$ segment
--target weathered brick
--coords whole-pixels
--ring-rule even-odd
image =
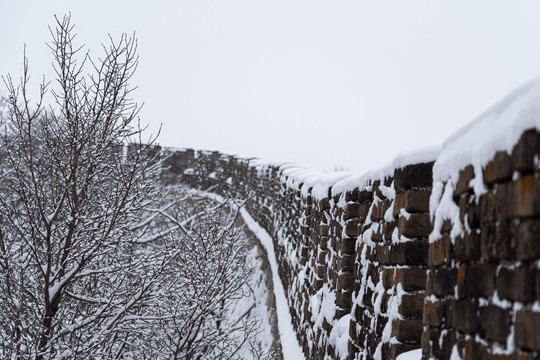
[[[475,333],[478,327],[477,310],[477,306],[475,303],[465,300],[459,300],[454,303],[454,309],[453,314],[452,325],[457,329],[469,333]]]
[[[428,237],[432,229],[432,225],[430,219],[429,214],[414,213],[407,219],[401,215],[398,222],[398,227],[399,235],[411,238],[418,237]]]
[[[527,311],[520,311],[516,313],[515,328],[515,333],[514,337],[516,345],[523,348],[534,350],[540,350],[540,313]]]
[[[454,293],[454,286],[456,285],[457,277],[457,270],[452,268],[453,269],[444,268],[430,269],[427,275],[426,290],[426,294],[429,295],[433,294],[439,296],[450,295]]]
[[[392,324],[392,336],[395,336],[398,340],[402,341],[409,342],[413,341],[419,343],[423,329],[422,325],[422,321],[417,319],[403,319],[399,320],[394,320]]]
[[[346,291],[344,292],[337,292],[336,297],[336,305],[345,309],[350,309],[352,304],[352,292],[350,291]]]
[[[390,249],[390,263],[397,265],[427,265],[428,256],[429,248],[429,244],[427,240],[414,240],[416,241],[411,241],[394,245]]]
[[[387,199],[385,199],[373,204],[371,218],[374,221],[380,221],[384,219],[384,216],[386,212],[389,208],[392,202],[391,200]]]
[[[350,201],[358,201],[358,197],[359,189],[357,188],[354,189],[349,191],[348,190],[345,194],[345,201],[349,202]]]
[[[494,305],[487,305],[489,306],[479,308],[479,333],[481,337],[496,341],[505,342],[510,332],[510,323],[511,317],[509,311],[498,307]]]
[[[400,212],[401,208],[404,208],[405,206],[405,199],[404,192],[399,192],[398,194],[397,192],[395,199],[394,198],[393,217],[396,218],[397,218]]]
[[[531,217],[540,215],[540,191],[538,184],[537,185],[538,179],[533,175],[526,175],[512,182],[508,183],[508,193],[513,195],[508,197],[508,205],[513,211],[515,216],[524,217]]]
[[[341,242],[341,253],[344,254],[354,255],[355,251],[356,243],[356,239],[354,238],[343,238]]]
[[[406,291],[411,291],[424,290],[426,287],[427,272],[426,269],[418,268],[395,268],[396,276],[396,281],[401,283],[402,288]]]
[[[461,170],[460,169],[458,181],[454,192],[454,196],[459,196],[467,192],[472,191],[472,189],[469,184],[470,184],[471,180],[475,177],[474,171],[474,167],[472,165],[468,165],[468,166]]]
[[[410,189],[404,192],[404,207],[407,212],[429,212],[429,201],[431,193],[430,189],[424,190]]]
[[[322,236],[324,237],[320,237],[319,241],[319,245],[322,250],[327,250],[328,248],[328,240],[329,240],[328,236]]]
[[[338,271],[341,270],[345,272],[352,272],[354,269],[354,256],[346,254],[341,255],[343,256],[338,257],[337,268]]]
[[[475,230],[466,233],[456,237],[455,241],[454,250],[454,259],[462,263],[478,260],[480,257],[480,234]]]
[[[540,258],[540,221],[531,219],[522,221],[518,226],[516,238],[516,253],[517,259],[522,260],[527,260]]]
[[[452,245],[449,236],[444,236],[436,241],[429,244],[429,248],[428,265],[431,267],[440,265],[449,262],[451,258],[451,249]]]
[[[514,147],[512,154],[512,159],[514,168],[519,171],[527,173],[533,171],[534,167],[534,161],[535,155],[540,154],[540,135],[536,129],[531,129],[524,132],[518,142]]]
[[[425,325],[440,327],[442,324],[443,317],[444,303],[441,301],[429,302],[429,301],[424,304],[423,314],[423,318],[422,323]]]
[[[477,298],[482,297],[486,298],[492,296],[494,289],[494,284],[496,267],[493,265],[484,264],[486,265],[461,266],[458,270],[457,276],[458,296],[460,299],[467,298]]]
[[[359,217],[360,211],[360,204],[356,203],[350,203],[345,206],[345,210],[343,218],[346,220],[353,218]]]
[[[396,169],[394,175],[394,187],[397,192],[402,192],[408,189],[413,188],[430,188],[432,185],[432,174],[433,162],[428,163],[423,163],[405,166],[404,168]]]
[[[339,290],[352,290],[353,285],[354,281],[354,274],[350,273],[343,273],[338,275],[337,284],[338,291]]]
[[[528,302],[534,300],[535,296],[535,278],[533,270],[527,267],[521,266],[513,269],[505,268],[500,268],[496,278],[497,288],[497,293],[500,298],[524,302]]]
[[[404,294],[402,297],[401,302],[398,308],[398,311],[401,315],[411,317],[421,318],[422,316],[424,306],[424,302],[425,294]]]
[[[395,271],[400,269],[388,268],[383,268],[381,273],[383,286],[386,289],[390,289],[394,285],[395,277]]]
[[[357,220],[350,220],[346,222],[345,229],[345,235],[349,237],[357,237],[359,234],[359,221]]]
[[[486,166],[483,170],[484,181],[488,184],[492,184],[496,182],[504,181],[510,179],[513,173],[512,160],[511,156],[507,153],[503,151],[498,151],[495,155],[493,159]]]

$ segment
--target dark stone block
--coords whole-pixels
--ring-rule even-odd
[[[345,254],[340,257],[338,257],[338,271],[340,270],[344,272],[353,272],[354,268],[354,256],[346,254]]]
[[[423,314],[423,318],[422,323],[425,325],[439,327],[443,324],[442,323],[444,312],[444,304],[442,301],[430,302],[429,301],[424,304]]]
[[[413,342],[420,343],[420,339],[422,334],[423,329],[422,325],[422,321],[418,319],[402,319],[400,320],[394,320],[392,324],[392,336],[395,336],[398,340],[406,342]]]
[[[532,175],[527,175],[512,182],[508,183],[508,193],[509,193],[507,206],[513,210],[514,216],[525,217],[534,217],[540,215],[540,194],[538,180],[539,179]]]
[[[428,264],[430,267],[434,267],[450,261],[452,252],[453,245],[451,243],[449,236],[444,236],[436,241],[429,244],[429,249]]]
[[[533,312],[527,311],[520,311],[516,313],[515,328],[515,336],[514,336],[516,345],[523,348],[533,350],[540,350],[540,313]]]
[[[349,237],[357,237],[359,234],[359,221],[357,220],[350,220],[346,222],[345,229],[345,235]]]
[[[341,253],[344,254],[354,255],[355,253],[356,243],[356,239],[354,238],[343,238],[341,244]]]
[[[403,294],[398,310],[401,315],[410,317],[421,318],[423,312],[424,306],[424,302],[425,294]]]
[[[496,266],[487,264],[483,265],[464,266],[460,267],[457,274],[458,296],[460,299],[467,298],[469,299],[482,297],[486,298],[492,296],[494,289],[494,285]]]
[[[354,274],[350,273],[343,273],[339,275],[338,274],[337,283],[337,289],[340,290],[348,290],[352,291],[352,289],[354,281]]]
[[[396,281],[402,284],[402,288],[406,291],[415,291],[427,289],[426,288],[427,270],[420,268],[395,268],[396,276]]]
[[[397,192],[403,192],[408,189],[413,188],[431,188],[433,179],[432,170],[434,162],[423,163],[405,166],[404,168],[396,169],[394,175],[394,187]]]
[[[345,206],[345,210],[344,214],[343,219],[346,220],[357,217],[359,217],[360,209],[360,204],[356,203],[350,203]]]
[[[527,260],[536,259],[540,258],[540,220],[523,220],[518,226],[516,238],[516,253],[517,259],[522,260]]]
[[[521,137],[518,143],[514,147],[512,154],[512,159],[514,168],[519,171],[525,173],[533,172],[534,168],[534,161],[535,155],[540,154],[540,135],[536,129],[531,129],[524,132]]]
[[[394,265],[427,265],[429,246],[428,240],[414,240],[416,241],[411,241],[394,245],[390,249],[390,263]]]
[[[359,191],[358,196],[358,202],[363,203],[368,202],[372,202],[373,200],[373,192],[365,190],[361,190],[363,191]]]
[[[471,232],[463,234],[455,238],[454,253],[455,260],[456,260],[462,263],[478,260],[480,257],[480,234],[473,230]]]
[[[433,269],[429,270],[427,275],[426,294],[429,295],[433,294],[439,296],[452,295],[454,292],[454,287],[457,281],[457,270],[453,268],[452,269],[444,268],[437,269]]]
[[[477,306],[475,303],[465,300],[460,300],[455,302],[454,306],[452,323],[455,328],[462,331],[472,334],[476,332],[478,327],[477,310]]]
[[[392,268],[383,268],[381,272],[383,287],[386,289],[390,289],[392,288],[394,284],[395,274],[396,269]]]
[[[358,201],[358,197],[359,189],[357,188],[354,189],[346,192],[345,195],[345,199],[347,202],[352,201]]]
[[[459,196],[464,193],[471,191],[472,191],[472,189],[469,185],[471,180],[475,177],[474,172],[474,167],[471,165],[469,165],[459,172],[459,176],[454,193],[454,196]]]
[[[495,155],[492,161],[489,162],[483,170],[484,181],[488,184],[492,184],[496,182],[500,182],[508,180],[512,177],[513,169],[512,164],[512,160],[511,156],[507,153],[503,151],[498,151]]]
[[[429,212],[429,201],[431,193],[431,190],[422,190],[410,189],[404,192],[404,207],[407,212]]]
[[[479,335],[483,338],[503,342],[505,342],[510,332],[510,323],[511,317],[509,311],[498,307],[494,305],[488,305],[490,306],[483,307],[479,309]]]
[[[399,217],[398,225],[399,235],[402,236],[402,235],[409,238],[428,237],[432,230],[432,226],[429,214],[414,213],[410,215],[408,221],[404,216]]]
[[[499,297],[515,301],[526,302],[534,301],[535,295],[535,278],[533,270],[523,266],[514,269],[504,268],[500,269],[497,275],[497,292]]]

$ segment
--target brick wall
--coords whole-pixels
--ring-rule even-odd
[[[430,245],[427,296],[424,308],[422,346],[425,358],[449,359],[453,351],[463,359],[538,359],[540,348],[540,190],[538,158],[540,147],[540,135],[535,129],[523,133],[519,141],[510,152],[497,152],[491,161],[476,172],[472,164],[460,170],[455,182],[451,180],[439,185],[441,198],[445,193],[456,209],[455,216],[441,216],[440,226]],[[473,189],[472,184],[484,190],[479,193]]]
[[[289,165],[274,165],[214,152],[186,150],[166,151],[164,177],[245,200],[248,211],[273,237],[281,280],[286,291],[297,337],[308,359],[393,359],[402,352],[422,347],[423,358],[450,359],[452,355],[464,359],[540,359],[540,185],[539,174],[540,134],[535,130],[525,131],[511,152],[497,152],[491,161],[480,167],[466,166],[447,181],[433,183],[433,161],[402,165],[371,173],[348,177],[343,174],[316,175]],[[347,344],[348,356],[341,352],[343,341]],[[332,310],[322,312],[320,304]]]

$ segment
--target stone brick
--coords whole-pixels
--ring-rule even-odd
[[[393,320],[392,327],[392,336],[395,336],[398,340],[406,342],[415,342],[419,344],[423,329],[421,320],[414,319],[402,319],[400,320]]]
[[[356,242],[356,238],[343,238],[341,242],[341,253],[344,254],[354,255],[355,254]]]
[[[410,317],[421,318],[422,316],[424,306],[424,302],[425,294],[404,294],[401,299],[401,303],[398,308],[398,311],[401,315]]]
[[[509,203],[508,204],[513,211],[515,216],[524,217],[531,217],[540,215],[540,191],[538,184],[537,185],[538,179],[532,175],[527,175],[508,184],[509,188],[508,189],[509,195],[512,194],[508,199]]]
[[[392,201],[388,199],[385,199],[373,204],[371,218],[374,221],[382,221],[386,212],[389,208],[392,202]]]
[[[394,245],[390,249],[390,263],[397,265],[427,265],[428,256],[429,248],[429,244],[427,240],[414,240],[416,241],[411,241]]]
[[[429,215],[430,214],[414,213],[410,215],[408,220],[402,216],[399,218],[398,225],[399,236],[405,236],[409,238],[420,237],[428,237],[432,230],[432,226]]]
[[[359,189],[357,188],[354,189],[346,192],[345,195],[345,201],[349,202],[350,201],[358,201],[358,197]]]
[[[395,268],[396,276],[396,281],[402,284],[402,288],[406,291],[413,291],[424,290],[426,287],[427,272],[426,269],[418,268]]]
[[[341,270],[345,272],[352,272],[354,269],[354,256],[346,254],[342,255],[342,256],[338,257],[337,270]]]
[[[397,218],[400,212],[400,209],[405,207],[405,199],[404,192],[399,192],[401,193],[397,193],[395,199],[394,198],[393,217],[396,218]]]
[[[360,204],[356,203],[350,203],[345,206],[345,210],[343,218],[346,220],[353,218],[359,217],[360,209]]]
[[[326,236],[322,236],[324,237],[320,237],[319,241],[319,245],[322,250],[327,250],[328,248],[328,239],[330,239]]]
[[[432,184],[432,174],[433,162],[428,163],[423,163],[405,166],[404,168],[396,169],[394,175],[394,187],[397,192],[403,192],[408,189],[413,188],[431,188]]]
[[[353,285],[354,281],[354,274],[350,273],[343,273],[339,275],[338,274],[337,285],[338,290],[352,290]]]
[[[480,256],[480,234],[473,230],[473,231],[466,233],[456,237],[455,241],[454,250],[454,259],[462,263],[479,260]]]
[[[357,237],[359,234],[359,221],[357,220],[350,220],[346,222],[345,231],[345,235],[351,237]]]
[[[436,241],[429,244],[429,248],[428,265],[431,267],[438,266],[445,263],[449,262],[451,258],[451,249],[452,245],[449,236],[444,236]]]
[[[531,219],[522,221],[518,226],[516,238],[516,253],[517,259],[522,260],[527,260],[540,258],[540,221]]]
[[[487,305],[489,306],[479,308],[479,333],[481,337],[496,341],[505,342],[510,332],[510,323],[511,317],[509,311],[498,307],[494,305]]]
[[[429,212],[429,202],[431,191],[429,190],[424,190],[410,189],[404,192],[404,207],[407,212]]]
[[[342,308],[346,309],[350,309],[352,304],[352,293],[351,291],[348,291],[344,292],[337,292],[336,297],[336,305]]]
[[[534,300],[535,296],[535,275],[532,269],[522,266],[513,269],[501,268],[498,273],[496,281],[497,285],[497,293],[500,298],[524,302],[528,302]]]
[[[478,328],[477,310],[477,306],[475,303],[465,300],[459,300],[454,303],[453,317],[452,321],[452,325],[457,329],[471,334],[476,332]]]
[[[523,348],[533,350],[540,350],[540,313],[533,312],[527,311],[520,311],[516,313],[515,328],[515,336],[514,336],[516,345]]]
[[[457,277],[458,293],[459,299],[468,298],[468,299],[481,297],[485,298],[490,297],[493,293],[496,268],[494,265],[483,264],[485,265],[461,266],[458,270]]]
[[[363,191],[359,191],[358,196],[358,202],[363,203],[368,202],[372,202],[373,200],[373,192],[365,190],[361,190]]]
[[[423,314],[423,318],[422,323],[425,325],[439,327],[443,324],[442,323],[444,312],[443,313],[444,307],[444,303],[441,301],[430,302],[428,300],[424,305]]]
[[[512,159],[514,168],[518,171],[528,173],[533,172],[534,168],[534,161],[535,155],[540,154],[540,135],[535,129],[531,129],[524,132],[518,142],[514,147],[512,154]]]
[[[512,164],[512,160],[511,156],[507,153],[503,151],[498,151],[495,155],[493,159],[486,166],[483,170],[484,181],[488,184],[492,184],[496,182],[500,182],[508,180],[512,177],[513,169]]]
[[[460,169],[458,181],[454,192],[454,196],[459,196],[467,192],[472,191],[472,189],[469,184],[470,184],[471,180],[475,177],[474,171],[474,167],[472,165],[468,165],[468,166],[461,170]]]
[[[454,287],[457,281],[457,270],[452,268],[453,269],[443,268],[429,270],[427,276],[426,291],[426,295],[435,294],[433,295],[439,296],[452,295],[454,292]]]
[[[383,286],[386,289],[391,289],[394,284],[395,278],[395,271],[400,269],[388,268],[383,268],[381,273]],[[424,282],[425,284],[425,279]]]
[[[319,228],[319,230],[318,232],[320,236],[328,236],[329,234],[329,226],[326,224],[320,224],[318,228]]]

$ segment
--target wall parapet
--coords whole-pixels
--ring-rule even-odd
[[[244,199],[249,212],[273,238],[280,277],[287,295],[293,324],[300,344],[308,359],[393,359],[403,352],[422,347],[422,359],[538,359],[540,355],[540,133],[540,81],[536,80],[520,88],[444,142],[442,146],[404,154],[382,169],[362,174],[339,173],[325,174],[305,170],[290,164],[272,164],[219,153],[185,149],[165,150],[164,176],[200,188]]]

